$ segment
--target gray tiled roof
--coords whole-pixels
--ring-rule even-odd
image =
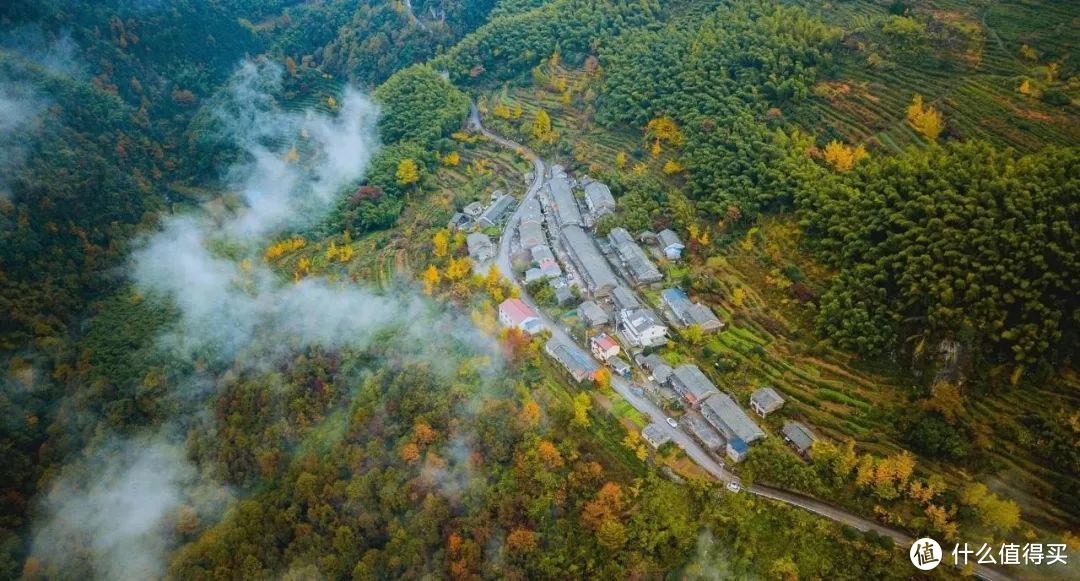
[[[541,223],[529,221],[520,223],[519,233],[522,247],[528,249],[541,244],[546,244],[546,240]]]
[[[606,312],[593,301],[584,301],[578,306],[579,313],[588,325],[601,325],[607,323],[610,319]]]
[[[791,441],[800,452],[804,452],[811,449],[813,443],[817,438],[805,425],[799,422],[788,422],[783,425],[782,430],[783,435],[790,441]]]
[[[690,393],[698,401],[702,401],[711,396],[720,395],[719,391],[715,386],[701,371],[696,365],[690,364],[684,364],[675,368],[673,372],[673,381],[682,389]]]
[[[625,286],[620,284],[612,292],[612,297],[616,305],[620,310],[632,308],[640,306],[640,302],[634,292]]]
[[[609,240],[623,262],[636,282],[645,283],[658,281],[662,279],[662,275],[658,269],[626,230],[622,228],[613,228],[609,234]]]
[[[701,411],[704,417],[728,439],[739,438],[748,444],[766,436],[762,430],[737,404],[730,396],[724,393],[717,393],[708,398],[701,406]]]
[[[683,246],[682,242],[676,233],[670,229],[666,229],[661,231],[656,235],[662,248],[666,248],[673,245]]]
[[[724,440],[706,421],[699,417],[689,414],[683,417],[683,422],[690,430],[693,435],[704,444],[707,449],[714,450],[718,450],[724,446]]]
[[[563,242],[580,274],[584,278],[589,290],[595,293],[606,294],[619,283],[616,276],[590,236],[579,226],[571,225],[565,227],[562,232]]]
[[[695,324],[709,331],[720,329],[724,325],[708,307],[700,303],[693,303],[681,289],[675,288],[664,289],[661,295],[662,299],[668,306],[677,319],[684,325],[690,325]]]
[[[598,216],[615,209],[615,201],[608,186],[601,182],[589,180],[584,186],[584,191],[587,203],[592,212]]]
[[[653,445],[658,447],[671,440],[670,437],[665,428],[657,423],[651,423],[642,430],[642,436]]]
[[[582,225],[582,219],[579,207],[571,189],[569,182],[563,177],[553,177],[548,183],[548,187],[551,194],[551,198],[559,226],[564,227],[570,225]]]
[[[751,396],[751,401],[766,412],[772,411],[782,406],[785,400],[771,387],[763,387],[754,391]]]
[[[640,307],[623,311],[622,316],[625,323],[638,335],[653,326],[663,326],[658,317],[650,309]]]
[[[492,225],[500,223],[507,213],[514,202],[514,198],[506,195],[502,195],[487,208],[478,220]]]
[[[543,223],[543,216],[539,201],[534,197],[523,202],[520,212],[520,219],[523,226],[530,222],[538,224]]]
[[[554,339],[550,339],[545,346],[545,350],[569,371],[576,381],[581,381],[590,376],[599,369],[595,361],[574,344],[561,343]]]

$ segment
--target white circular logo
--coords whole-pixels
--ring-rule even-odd
[[[940,545],[934,540],[930,538],[920,538],[913,543],[909,551],[909,557],[913,565],[917,568],[924,571],[932,570],[940,564],[944,556]]]

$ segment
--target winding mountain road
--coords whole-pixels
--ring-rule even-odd
[[[533,178],[522,200],[507,221],[499,241],[499,246],[494,265],[520,292],[520,298],[537,313],[558,343],[574,345],[574,341],[565,330],[542,311],[514,275],[510,259],[511,242],[518,227],[524,202],[536,197],[545,183],[546,166],[540,156],[523,145],[491,132],[483,126],[477,107],[472,103],[468,122],[470,128],[479,132],[493,142],[510,149],[523,152],[533,163]],[[612,387],[636,409],[650,418],[693,460],[704,470],[722,482],[740,484],[739,477],[726,470],[723,464],[698,444],[689,434],[666,423],[667,414],[651,400],[639,394],[644,392],[644,388],[617,375],[612,375]],[[909,547],[915,540],[908,535],[819,500],[791,492],[759,484],[754,484],[743,490],[755,495],[801,508],[864,532],[871,530],[891,538],[901,547]],[[975,575],[989,581],[1009,581],[1012,577],[983,565],[975,565]]]

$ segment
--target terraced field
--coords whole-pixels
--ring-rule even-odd
[[[1057,87],[1051,67],[1074,66],[1065,58],[1076,49],[1080,7],[1074,2],[1035,1],[990,3],[983,8],[955,0],[936,0],[908,3],[913,7],[912,17],[921,22],[933,18],[934,26],[953,31],[952,35],[941,32],[924,53],[881,55],[873,39],[889,15],[887,2],[862,1],[829,4],[805,3],[806,9],[846,31],[844,47],[839,50],[837,71],[833,78],[823,79],[810,99],[787,112],[790,119],[819,135],[892,151],[923,141],[905,122],[905,110],[916,90],[943,113],[947,123],[946,136],[983,139],[1022,150],[1033,150],[1050,144],[1072,144],[1080,141],[1080,124],[1060,107],[1046,104],[1034,94],[1026,95],[1019,90],[1025,78],[1036,86],[1035,93],[1048,88],[1064,89],[1074,101],[1080,96],[1075,87]],[[1035,58],[1021,56],[1025,45],[1037,52]]]
[[[681,357],[695,358],[720,386],[746,403],[752,390],[764,384],[776,387],[789,401],[781,411],[763,422],[774,434],[788,417],[801,420],[833,439],[854,438],[860,449],[886,454],[909,448],[898,441],[893,421],[907,407],[914,386],[902,377],[903,362],[863,362],[819,343],[812,326],[813,311],[792,300],[780,271],[792,264],[811,282],[824,283],[828,276],[799,246],[798,233],[791,216],[779,216],[766,220],[751,238],[753,244],[731,244],[702,271],[721,283],[721,291],[699,298],[711,305],[720,317],[731,323],[727,330],[696,350],[677,342]],[[978,425],[980,434],[975,443],[988,457],[983,475],[994,480],[996,488],[1021,503],[1026,520],[1038,526],[1061,529],[1077,519],[1061,508],[1067,504],[1061,484],[1076,476],[1056,472],[1022,450],[1012,431],[1017,421],[1016,409],[1050,412],[1080,408],[1080,384],[1075,377],[1061,377],[1057,385],[989,394],[972,394],[964,414]],[[970,482],[972,475],[950,464],[919,457],[920,468],[943,475],[951,483]],[[735,370],[723,372],[708,364],[719,362]],[[733,300],[735,289],[741,289],[741,307]]]
[[[586,93],[596,81],[581,70],[569,69],[560,66],[547,73],[553,79],[561,79],[569,89],[572,96],[569,104],[564,102],[563,93],[552,87],[510,86],[482,95],[480,104],[486,108],[485,122],[500,133],[522,141],[527,141],[527,134],[538,111],[542,109],[550,115],[553,128],[571,147],[570,152],[552,151],[548,157],[554,162],[566,165],[572,162],[584,164],[593,172],[614,166],[619,152],[630,154],[641,147],[641,133],[631,130],[613,131],[601,129],[593,122],[591,106]],[[491,112],[500,103],[511,109],[520,104],[522,114],[519,119],[500,119]]]

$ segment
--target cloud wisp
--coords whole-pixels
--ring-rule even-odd
[[[48,519],[38,528],[34,540],[34,553],[60,572],[77,570],[79,563],[88,561],[95,576],[102,579],[149,579],[162,577],[169,536],[163,528],[178,517],[181,507],[202,502],[219,502],[223,490],[202,480],[197,471],[186,459],[182,448],[159,437],[148,439],[112,440],[100,448],[94,455],[67,467],[53,484],[43,503]]]
[[[275,237],[322,221],[343,189],[361,179],[378,147],[376,105],[357,90],[346,90],[335,113],[282,111],[272,97],[281,87],[282,68],[274,64],[246,62],[239,68],[226,99],[213,111],[225,135],[244,153],[242,161],[222,173],[231,188],[242,195],[243,207],[224,216],[210,212],[170,217],[132,255],[131,275],[137,289],[170,299],[179,310],[179,322],[158,340],[161,347],[183,361],[206,357],[222,365],[268,366],[298,348],[317,346],[333,348],[366,348],[387,328],[395,331],[395,350],[428,362],[436,373],[454,374],[455,364],[446,347],[451,342],[464,352],[489,356],[492,366],[485,375],[497,373],[500,352],[494,340],[477,331],[468,318],[448,314],[410,290],[391,294],[355,284],[309,278],[296,282],[286,281],[262,260],[262,251]],[[57,479],[45,501],[34,540],[34,554],[51,565],[56,564],[55,549],[81,542],[83,558],[100,578],[150,578],[161,574],[173,534],[165,524],[200,489],[212,488],[183,455],[183,447],[163,429],[147,440],[117,443],[97,464],[87,463]],[[170,394],[181,411],[169,422],[183,431],[205,416],[206,404],[214,393],[205,384],[189,393]]]

